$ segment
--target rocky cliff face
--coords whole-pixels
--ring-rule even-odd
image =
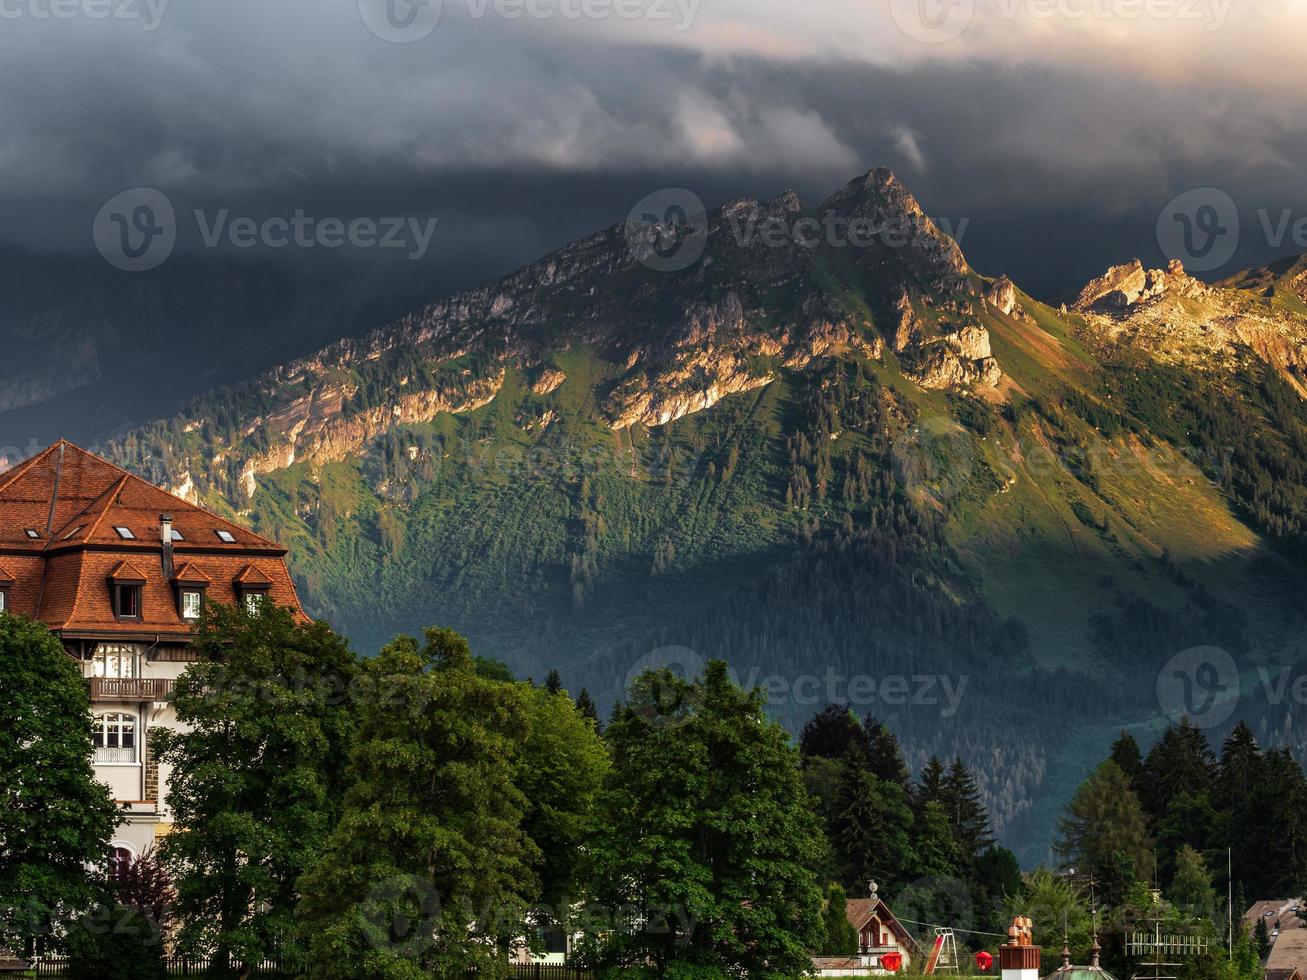
[[[1084,287],[1071,303],[1071,310],[1082,315],[1095,336],[1131,345],[1164,363],[1183,365],[1202,371],[1239,371],[1250,357],[1269,363],[1306,396],[1307,361],[1307,316],[1292,306],[1275,300],[1275,286],[1255,291],[1246,287],[1249,282],[1261,282],[1266,270],[1253,270],[1229,282],[1210,286],[1188,275],[1177,259],[1165,269],[1146,270],[1138,260],[1113,268]],[[1289,289],[1296,280],[1293,274],[1287,276]]]
[[[891,172],[880,168],[852,181],[812,211],[791,192],[769,201],[735,200],[704,217],[700,259],[675,273],[656,270],[657,249],[694,232],[658,224],[619,225],[575,243],[493,285],[449,298],[356,340],[345,340],[269,373],[255,383],[260,400],[273,406],[224,433],[199,411],[180,422],[185,431],[205,433],[206,447],[170,468],[175,490],[202,494],[202,473],[216,464],[236,470],[242,495],[252,498],[261,476],[303,461],[319,464],[346,458],[392,428],[476,409],[495,399],[509,371],[519,372],[534,395],[546,400],[568,380],[553,360],[567,351],[590,348],[615,367],[594,393],[610,428],[656,427],[712,407],[725,397],[767,386],[781,370],[803,370],[822,358],[850,354],[882,361],[888,340],[905,375],[923,388],[963,390],[996,386],[1002,375],[980,310],[990,304],[1005,316],[1013,314],[1018,301],[1010,280],[987,284],[972,272],[955,241],[941,231]]]

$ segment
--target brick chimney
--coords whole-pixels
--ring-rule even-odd
[[[1008,942],[999,948],[999,956],[1002,980],[1040,980],[1041,948],[1033,944],[1032,925],[1030,918],[1023,916],[1016,916],[1008,930]]]

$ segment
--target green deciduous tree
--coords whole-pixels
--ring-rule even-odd
[[[167,975],[164,956],[165,947],[159,924],[136,909],[118,904],[106,904],[97,907],[70,923],[66,939],[69,956],[69,977],[73,980],[163,980]]]
[[[550,693],[547,689],[528,689],[529,725],[516,760],[517,784],[527,800],[522,827],[539,851],[540,901],[557,913],[563,913],[570,902],[580,896],[577,862],[579,854],[592,827],[594,801],[608,767],[608,753],[591,720],[582,715],[565,692]]]
[[[55,917],[86,910],[103,897],[103,871],[118,812],[106,788],[96,780],[91,764],[92,736],[88,686],[77,666],[46,627],[8,614],[0,614],[0,809],[0,943],[27,952],[48,935]]]
[[[357,664],[346,643],[322,624],[298,624],[289,610],[262,603],[256,610],[211,604],[196,632],[192,650],[202,659],[188,668],[176,684],[175,707],[183,729],[157,733],[160,760],[172,767],[168,801],[178,828],[160,844],[160,856],[174,879],[180,948],[212,955],[216,974],[232,972],[236,962],[256,962],[274,954],[294,963],[302,954],[292,929],[298,878],[317,860],[338,813],[344,782],[345,757],[354,726],[348,695]]]
[[[821,834],[799,774],[799,759],[784,730],[767,718],[760,692],[745,693],[730,680],[725,663],[713,661],[701,681],[689,683],[665,671],[643,674],[607,732],[614,762],[600,799],[600,828],[592,846],[591,877],[600,907],[624,912],[593,957],[603,964],[628,967],[653,962],[661,973],[681,964],[758,978],[788,978],[807,972],[810,951],[820,945],[822,897],[812,870],[822,848]]]
[[[305,876],[299,918],[309,943],[309,975],[324,978],[399,978],[460,977],[469,969],[488,977],[506,976],[508,944],[525,933],[527,910],[539,891],[535,870],[541,855],[522,829],[529,804],[516,782],[522,742],[531,724],[531,693],[522,685],[482,677],[463,638],[450,630],[430,629],[422,646],[412,637],[400,637],[363,665],[360,685],[379,694],[362,700],[342,817],[317,865]]]
[[[1039,868],[1023,877],[1024,886],[1021,891],[1008,896],[1006,913],[1008,917],[1020,915],[1032,918],[1034,937],[1062,937],[1065,932],[1072,949],[1084,949],[1089,946],[1093,923],[1086,895],[1072,881],[1045,868]],[[1060,963],[1056,945],[1047,938],[1041,941],[1044,953],[1042,974],[1047,974]]]
[[[870,764],[871,743],[867,731],[846,705],[828,704],[806,723],[800,735],[800,751],[804,758],[820,758],[842,760],[852,748],[857,751],[864,765]]]
[[[1179,850],[1176,862],[1176,872],[1168,893],[1170,901],[1191,916],[1211,921],[1216,913],[1216,892],[1203,857],[1198,851],[1186,845]]]

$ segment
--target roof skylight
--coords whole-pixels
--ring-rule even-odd
[[[114,530],[115,530],[119,537],[125,540],[135,540],[135,535],[129,528],[122,526],[115,526]]]
[[[216,533],[220,540],[225,543],[236,543],[236,539],[229,531],[223,530],[217,530]]]

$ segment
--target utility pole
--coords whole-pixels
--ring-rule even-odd
[[[1233,959],[1233,917],[1232,894],[1232,847],[1227,847],[1227,925],[1228,933],[1227,942],[1228,958],[1231,963]]]

